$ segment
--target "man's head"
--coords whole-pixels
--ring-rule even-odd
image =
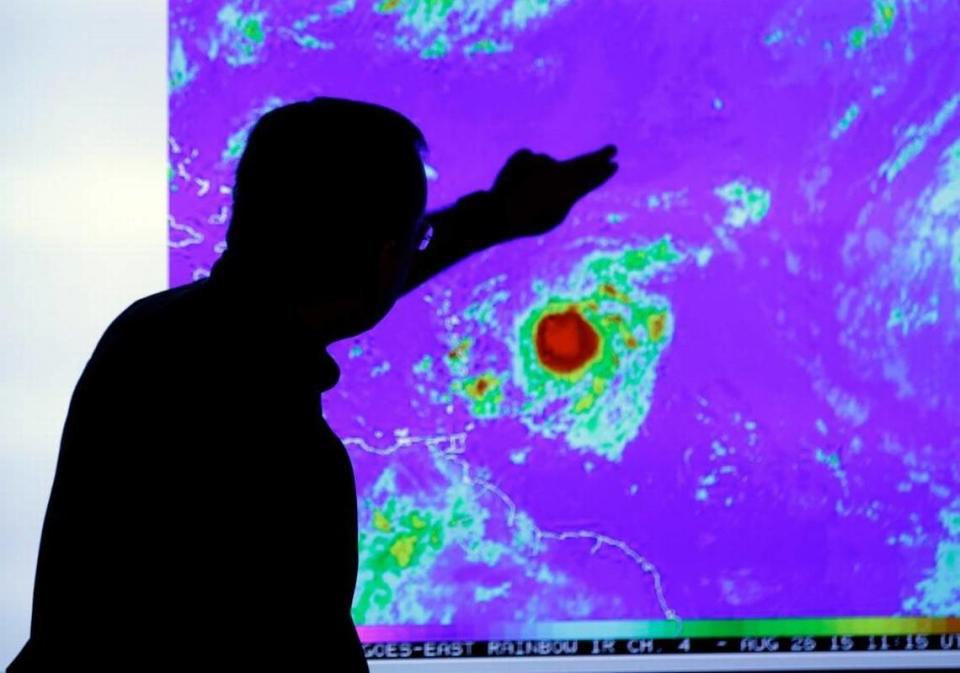
[[[427,147],[421,132],[407,117],[385,107],[356,101],[324,97],[281,107],[265,114],[252,129],[236,173],[233,214],[227,237],[228,252],[249,272],[263,273],[263,281],[291,299],[305,317],[333,340],[368,330],[384,316],[399,295],[421,236],[422,218],[426,202],[426,181],[421,156]]]

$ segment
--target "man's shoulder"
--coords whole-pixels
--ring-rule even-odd
[[[204,279],[189,284],[157,292],[137,300],[120,313],[114,321],[117,325],[134,324],[159,320],[163,321],[185,317],[199,309],[204,310],[211,300]]]
[[[178,340],[197,330],[211,314],[212,302],[202,280],[190,284],[158,292],[135,301],[114,318],[104,332],[93,356],[101,356],[109,352],[117,352],[129,349],[140,351],[153,345],[170,344],[171,340]]]

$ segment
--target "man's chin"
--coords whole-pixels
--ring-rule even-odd
[[[316,337],[327,344],[353,337],[368,331],[377,325],[388,313],[395,302],[381,299],[379,301],[367,302],[354,300],[324,303],[311,306],[300,306],[298,310],[303,321]]]
[[[389,307],[382,307],[378,311],[362,314],[357,314],[338,320],[333,320],[330,325],[332,341],[337,341],[357,336],[369,331],[382,321],[389,311]]]

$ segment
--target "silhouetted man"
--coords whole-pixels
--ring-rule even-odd
[[[406,117],[384,107],[341,99],[322,98],[277,109],[263,116],[251,133],[237,170],[227,250],[206,279],[153,295],[131,304],[107,329],[80,378],[71,401],[40,544],[30,639],[8,671],[134,671],[152,670],[365,671],[366,662],[350,613],[358,562],[356,491],[349,456],[320,414],[320,394],[336,384],[340,372],[324,347],[375,326],[402,294],[470,253],[513,238],[544,233],[561,222],[575,202],[615,173],[613,146],[562,163],[524,149],[509,158],[491,190],[468,195],[446,210],[424,216],[426,193],[422,134]]]

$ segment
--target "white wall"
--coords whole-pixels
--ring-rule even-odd
[[[4,669],[28,637],[32,588],[39,536],[57,456],[59,437],[72,388],[96,341],[110,320],[134,299],[166,287],[166,0],[0,0],[0,199],[0,670]]]

